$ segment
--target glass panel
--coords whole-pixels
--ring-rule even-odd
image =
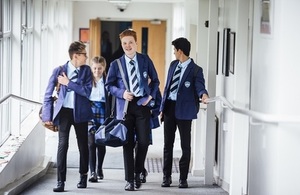
[[[21,11],[21,22],[22,26],[26,27],[27,23],[26,25],[26,0],[22,0]]]
[[[33,26],[33,12],[34,14],[33,7],[33,0],[27,0],[27,8],[26,12],[27,18],[27,26],[28,28],[32,28]]]
[[[21,58],[21,97],[27,98],[30,99],[33,97],[33,78],[31,74],[33,73],[33,65],[34,67],[33,60],[33,31],[32,26],[33,16],[32,11],[33,13],[33,1],[31,0],[23,0],[22,3],[22,9],[21,7],[22,13],[22,26],[21,49],[21,53],[22,51]],[[23,121],[26,117],[32,110],[34,106],[28,103],[22,102],[21,103],[21,121]]]
[[[11,27],[11,5],[10,0],[2,0],[0,3],[0,18],[1,23],[0,24],[2,32],[0,39],[0,99],[7,95],[11,93],[11,87],[10,89],[11,79],[11,31],[10,33]],[[0,105],[0,147],[10,134],[10,120],[8,120],[10,113],[10,102],[11,101],[7,100]]]
[[[143,54],[147,54],[148,48],[148,28],[143,27],[142,30],[142,52]]]
[[[3,13],[2,3],[4,2],[0,1],[0,38],[2,38],[2,25],[3,27],[2,22],[2,17],[3,17],[1,13]]]
[[[2,4],[3,8],[2,10],[3,14],[3,26],[2,26],[4,34],[6,32],[10,32],[11,30],[11,1],[9,0],[2,0],[3,6]]]

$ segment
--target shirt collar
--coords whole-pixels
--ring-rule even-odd
[[[74,72],[77,68],[78,72],[80,69],[80,67],[76,68],[71,62],[70,60],[68,63],[68,70],[70,70],[70,72]]]
[[[136,61],[134,62],[137,63],[137,59],[136,55],[131,59],[127,56],[125,54],[125,60],[126,64],[130,64],[128,63],[132,60]]]
[[[182,63],[180,62],[179,60],[179,65],[181,63],[181,67],[183,68],[187,68],[185,67],[191,62],[191,58],[187,58],[189,59],[187,60]]]

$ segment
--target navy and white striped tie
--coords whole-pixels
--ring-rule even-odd
[[[72,76],[69,80],[73,82],[76,82],[78,78],[79,70],[77,69],[75,69]],[[67,87],[67,91],[69,92],[72,90],[68,88]]]
[[[131,81],[132,91],[135,95],[139,94],[140,90],[139,88],[139,84],[136,71],[135,65],[135,61],[133,60],[132,60],[129,62],[131,66],[130,67],[130,75]]]
[[[79,71],[78,69],[75,69],[73,75],[70,79],[71,81],[76,82],[78,77]]]
[[[179,83],[181,71],[181,64],[179,64],[176,69],[174,74],[173,77],[171,84],[170,91],[172,93],[176,91],[177,91],[177,90]]]

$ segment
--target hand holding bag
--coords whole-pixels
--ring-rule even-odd
[[[99,145],[109,146],[113,147],[117,147],[122,146],[127,143],[127,129],[125,125],[124,126],[125,114],[125,109],[128,107],[124,108],[124,115],[123,119],[119,120],[114,118],[115,97],[113,95],[112,100],[112,105],[111,114],[98,129],[95,134],[95,143]]]
[[[126,113],[127,113],[128,101],[125,102],[123,114],[123,119],[121,120],[115,119],[114,116],[115,100],[115,96],[113,96],[112,99],[111,114],[98,129],[95,134],[95,143],[99,145],[109,146],[113,147],[117,147],[122,146],[127,143],[127,129],[125,125],[124,124]],[[123,70],[120,63],[120,62],[118,58],[118,63],[119,69],[121,73],[123,81],[127,90],[128,90],[128,85],[125,79]]]
[[[57,132],[58,130],[58,126],[53,124],[51,124],[49,125],[42,121],[42,116],[43,106],[42,106],[39,111],[39,117],[41,122],[44,127],[54,132]],[[52,104],[55,104],[57,99],[58,93],[59,95],[60,87],[60,83],[56,82],[58,83],[56,84],[55,89],[56,95],[52,97],[52,102],[53,100]],[[58,75],[62,72],[63,68],[64,67],[60,66],[60,71],[58,73],[57,78],[58,76]]]

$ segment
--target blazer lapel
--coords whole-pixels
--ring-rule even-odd
[[[168,90],[169,90],[171,82],[172,81],[175,70],[179,61],[177,60],[173,62],[170,66],[170,72],[171,76],[170,74],[167,80],[166,86],[168,86]]]
[[[181,88],[181,86],[185,83],[186,77],[187,79],[188,73],[189,75],[193,67],[191,63],[192,62],[190,62],[187,67],[183,75],[179,85],[179,88]]]

